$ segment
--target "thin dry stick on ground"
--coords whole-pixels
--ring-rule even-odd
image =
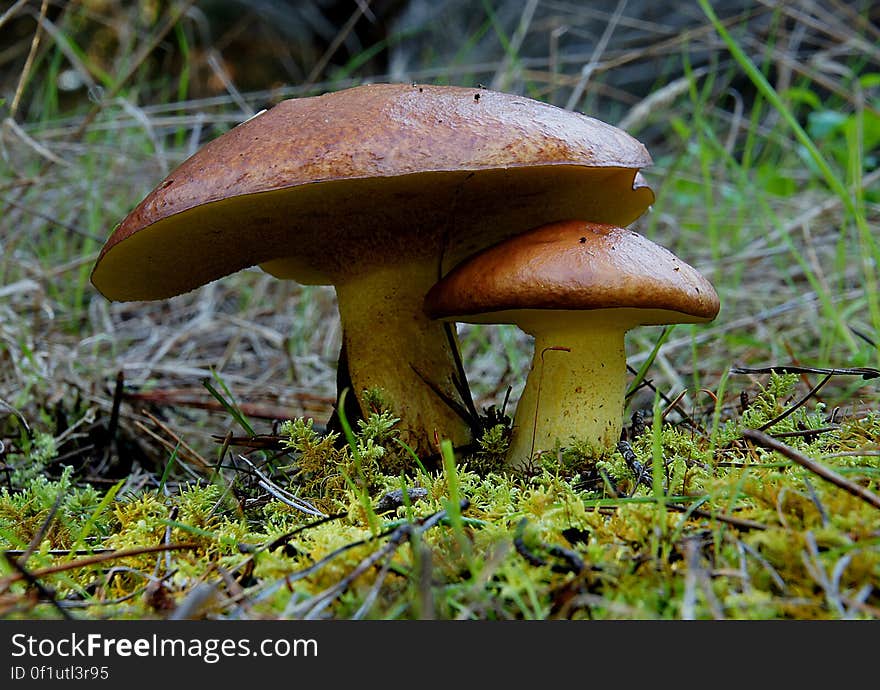
[[[790,447],[778,441],[771,436],[755,429],[744,429],[742,433],[743,437],[763,447],[776,451],[804,467],[823,479],[835,485],[851,494],[860,498],[870,505],[880,509],[880,496],[861,485],[849,480],[820,463]]]

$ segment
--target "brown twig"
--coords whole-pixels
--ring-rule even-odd
[[[48,8],[48,4],[47,0],[43,0],[41,4],[37,25],[26,61],[21,73],[10,108],[10,118],[14,119],[18,109],[36,54],[40,41],[42,33],[42,21],[46,16]]]
[[[683,393],[674,401],[662,391],[657,388],[650,379],[644,378],[636,389],[629,392],[627,396],[628,401],[636,391],[642,388],[647,388],[653,393],[658,396],[667,404],[667,408],[662,414],[664,419],[669,413],[673,409],[680,414],[684,422],[694,430],[700,433],[705,433],[702,428],[696,421],[687,411],[683,409],[680,403]],[[638,375],[638,371],[628,364],[626,366],[628,372],[634,375]]]
[[[143,414],[161,430],[173,439],[174,443],[171,443],[157,434],[152,434],[156,439],[172,452],[177,451],[181,448],[186,450],[190,458],[196,462],[202,470],[208,470],[212,469],[211,464],[206,460],[174,431],[154,415],[147,411],[143,411]],[[136,421],[136,426],[148,431],[147,427]]]
[[[8,553],[4,553],[5,559],[14,570],[16,570],[20,578],[25,580],[41,594],[45,599],[49,601],[56,610],[58,610],[62,617],[68,620],[74,619],[64,608],[58,601],[54,592],[43,585],[38,579],[35,574],[27,570],[22,563],[12,557]]]
[[[34,578],[39,578],[78,568],[94,565],[116,559],[164,551],[194,549],[197,544],[187,543],[179,543],[177,544],[166,544],[113,551],[108,553],[103,553],[77,560],[44,568],[39,570],[30,572],[29,575]],[[0,579],[0,591],[4,590],[10,584],[26,577],[20,572]]]
[[[27,560],[38,547],[47,533],[55,517],[65,495],[63,491],[59,491],[48,514],[26,548],[16,561],[16,565],[23,568]],[[10,554],[8,550],[6,554],[8,558]]]
[[[880,377],[880,370],[868,367],[834,368],[822,368],[788,365],[780,365],[760,368],[740,367],[730,367],[730,373],[735,374],[789,373],[810,373],[825,374],[835,376],[859,376],[866,380]]]
[[[684,506],[673,503],[668,503],[666,507],[682,512],[690,512],[691,515],[708,519],[713,519],[733,526],[745,530],[766,530],[767,526],[761,523],[743,518],[739,518],[721,513],[715,513],[697,508],[690,510],[688,506]]]
[[[127,401],[135,400],[160,405],[189,407],[211,411],[224,411],[222,405],[215,400],[206,398],[195,393],[189,389],[164,389],[159,390],[140,392],[128,392],[123,395]],[[294,410],[278,405],[242,402],[237,405],[242,413],[249,417],[264,419],[288,419],[299,416]],[[334,402],[333,398],[302,393],[295,396],[301,403],[308,402],[329,406]]]
[[[124,371],[118,370],[116,377],[110,417],[107,428],[107,443],[109,447],[116,442],[116,436],[118,429],[121,403],[123,395],[124,377]]]
[[[665,420],[665,419],[671,411],[680,409],[680,403],[687,393],[687,389],[684,389],[673,399],[661,413],[661,420]]]
[[[745,429],[742,433],[743,438],[756,444],[775,451],[794,461],[820,477],[868,503],[874,507],[880,509],[880,496],[874,493],[860,485],[849,480],[792,448],[780,442],[776,439],[755,429]]]

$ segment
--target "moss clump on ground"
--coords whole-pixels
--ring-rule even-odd
[[[8,557],[0,566],[0,614],[9,617],[57,617],[60,610],[82,618],[161,618],[182,607],[190,617],[271,618],[283,617],[382,618],[876,618],[880,613],[880,537],[877,507],[770,450],[743,441],[742,429],[766,426],[796,403],[794,376],[772,376],[743,412],[708,431],[701,423],[649,425],[602,459],[585,456],[575,446],[544,455],[528,469],[508,474],[486,459],[499,457],[507,438],[503,425],[491,425],[474,452],[437,471],[388,472],[382,461],[407,450],[396,442],[395,417],[379,410],[360,423],[347,445],[317,432],[309,420],[293,420],[282,425],[275,449],[250,452],[252,465],[260,470],[260,484],[244,464],[201,479],[127,489],[122,481],[108,491],[82,481],[67,467],[55,481],[39,476],[0,490],[0,536]],[[770,428],[798,452],[819,460],[872,492],[880,475],[880,414],[873,412],[829,424],[822,405],[802,405]],[[190,611],[187,597],[197,587],[211,585],[213,595]],[[108,560],[76,566],[98,555]]]

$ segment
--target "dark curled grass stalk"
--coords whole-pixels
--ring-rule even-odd
[[[580,574],[586,567],[584,560],[574,551],[558,545],[540,542],[538,546],[550,556],[558,560],[550,566],[552,572],[562,574],[569,573]],[[528,523],[528,518],[522,518],[518,523],[514,534],[513,541],[516,551],[531,565],[538,567],[547,565],[547,559],[536,554],[534,550],[526,545],[524,537],[525,528]]]
[[[198,546],[190,543],[173,543],[152,546],[138,547],[127,549],[115,550],[44,568],[30,572],[27,577],[41,578],[49,575],[107,562],[112,560],[158,552],[194,549]],[[6,576],[0,579],[0,591],[4,591],[12,583],[26,578],[25,574],[19,573]]]

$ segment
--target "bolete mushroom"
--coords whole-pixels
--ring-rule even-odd
[[[515,415],[509,457],[510,465],[524,465],[536,451],[552,450],[558,442],[567,446],[573,437],[598,450],[613,447],[620,438],[626,383],[625,332],[638,325],[705,322],[716,317],[720,304],[713,286],[698,271],[667,250],[635,232],[610,225],[578,221],[564,221],[544,225],[497,244],[463,261],[429,290],[425,300],[425,313],[433,318],[476,323],[513,323],[535,337],[533,360]]]
[[[447,402],[458,400],[452,329],[423,315],[423,295],[447,268],[476,251],[538,224],[568,217],[586,217],[623,226],[632,222],[653,202],[653,193],[635,176],[652,161],[644,146],[621,130],[586,116],[527,98],[475,88],[378,83],[313,97],[286,100],[213,140],[176,168],[117,226],[102,249],[91,276],[95,288],[112,300],[154,300],[180,294],[243,268],[258,265],[276,277],[335,286],[353,393],[379,387],[400,419],[404,437],[421,455],[434,450],[434,438],[448,438],[458,445],[470,440],[470,428]]]

